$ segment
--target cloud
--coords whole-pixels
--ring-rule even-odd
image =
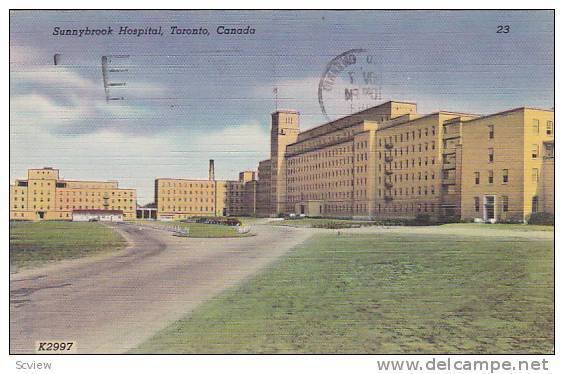
[[[251,169],[256,170],[258,161],[268,157],[269,149],[269,130],[256,121],[250,120],[241,124],[214,131],[194,132],[190,128],[180,131],[132,136],[109,129],[69,136],[50,133],[47,129],[28,126],[22,126],[12,130],[10,135],[11,151],[10,171],[12,179],[25,177],[27,168],[49,166],[59,168],[62,178],[71,179],[118,180],[122,187],[137,189],[139,203],[145,203],[153,201],[154,178],[161,177],[207,179],[207,164],[209,159],[216,159],[216,175],[218,179],[237,179],[239,171]]]
[[[76,72],[67,67],[38,65],[24,68],[17,66],[12,68],[10,93],[11,103],[10,107],[11,123],[13,127],[26,126],[41,127],[53,133],[72,135],[108,130],[113,130],[124,133],[135,134],[158,132],[165,128],[162,124],[162,113],[157,110],[150,110],[148,106],[134,102],[140,98],[166,95],[166,89],[158,84],[135,79],[123,92],[127,99],[126,101],[106,102],[104,89],[101,78],[97,79]],[[102,75],[98,72],[89,71],[90,75]]]
[[[318,88],[320,77],[308,77],[299,79],[285,79],[279,80],[269,85],[263,85],[255,87],[253,91],[253,95],[263,98],[273,98],[274,94],[273,90],[276,88],[278,92],[278,109],[293,109],[300,112],[300,125],[303,130],[322,124],[326,121],[322,115],[318,99]]]

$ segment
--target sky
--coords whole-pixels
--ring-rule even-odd
[[[259,161],[269,157],[270,114],[276,109],[294,109],[300,111],[300,129],[307,129],[327,122],[319,104],[318,89],[320,80],[333,58],[351,49],[363,49],[371,58],[371,65],[363,67],[377,74],[380,94],[370,105],[392,100],[416,102],[420,113],[430,113],[439,110],[485,114],[522,106],[554,108],[554,27],[552,11],[79,11],[12,11],[10,15],[10,179],[25,178],[27,169],[48,166],[58,168],[64,179],[118,180],[121,187],[136,188],[140,205],[153,201],[154,179],[158,177],[207,178],[207,159],[215,159],[217,179],[236,179],[239,171],[256,168]],[[324,104],[331,120],[351,113],[341,97],[326,97]],[[113,28],[112,35],[82,36],[53,35],[55,26],[63,30]],[[117,35],[120,26],[132,29],[162,28],[163,35]],[[125,84],[104,89],[101,56],[112,56],[109,68],[127,71],[109,72],[107,82]],[[255,29],[254,34],[238,35],[216,34],[217,26]],[[170,35],[171,26],[189,29],[207,28],[208,34]],[[496,33],[498,25],[510,25],[509,33]],[[345,85],[348,78],[345,72],[336,79]],[[124,99],[106,101],[106,96]]]

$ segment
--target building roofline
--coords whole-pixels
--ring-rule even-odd
[[[533,107],[529,107],[524,106],[520,107],[510,109],[482,116],[478,118],[466,121],[465,122],[465,123],[488,118],[501,115],[506,115],[510,113],[515,112],[529,110],[535,110],[549,112],[554,112],[554,110],[550,109],[545,109]]]
[[[57,182],[76,182],[95,183],[120,183],[117,181],[104,181],[86,180],[75,180],[61,179],[57,179]]]
[[[220,181],[216,179],[214,180],[210,180],[205,178],[199,179],[178,178],[164,177],[157,177],[159,178],[155,178],[155,180],[180,180],[189,181],[193,181],[204,182],[202,181],[209,182],[213,182]]]
[[[414,102],[403,101],[395,100],[390,100],[381,104],[365,109],[361,111],[350,114],[322,124],[316,126],[307,130],[303,131],[301,131],[299,135],[307,133],[316,129],[323,126],[331,124],[344,119],[356,116],[373,109],[377,107],[382,107],[388,104],[394,103],[407,104],[418,105]],[[357,123],[353,123],[351,126],[355,124]],[[361,121],[357,122],[358,123],[363,121]]]
[[[355,122],[351,123],[349,127],[351,127],[357,125],[362,124],[366,122],[372,123],[376,123],[378,122],[367,120],[362,120]],[[309,139],[305,139],[293,142],[288,144],[287,147],[299,144],[311,140],[311,138],[307,138]],[[335,130],[325,133],[327,134],[322,134],[325,135],[333,132],[343,130],[341,129],[335,129]],[[324,125],[321,125],[317,127],[320,127]],[[316,128],[313,128],[309,130],[312,130]]]
[[[300,112],[294,109],[278,109],[271,113],[271,115],[278,113],[283,113],[300,114]]]
[[[438,111],[426,114],[416,118],[410,119],[404,122],[391,123],[388,125],[386,125],[386,121],[379,126],[378,131],[406,124],[407,123],[415,122],[424,119],[435,116],[438,116],[442,114],[461,116],[475,116],[481,118],[479,115],[465,113],[446,111]],[[448,120],[446,121],[454,120],[454,118]],[[393,121],[394,119],[389,120]],[[397,117],[396,119],[401,117]]]

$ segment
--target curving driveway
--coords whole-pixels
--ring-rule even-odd
[[[76,353],[124,353],[186,314],[198,305],[253,274],[310,236],[312,231],[265,225],[252,226],[255,237],[210,239],[182,238],[172,236],[169,232],[130,225],[113,225],[130,243],[127,249],[111,256],[76,260],[19,273],[10,276],[10,353],[34,353],[36,341],[76,341]]]

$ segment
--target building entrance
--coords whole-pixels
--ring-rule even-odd
[[[495,196],[485,196],[484,207],[485,220],[488,221],[488,220],[495,219]]]

